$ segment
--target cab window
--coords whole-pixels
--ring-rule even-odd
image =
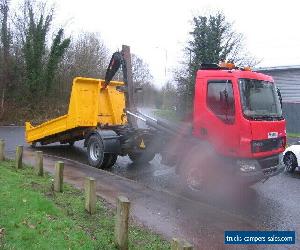
[[[234,121],[234,117],[235,111],[233,91],[232,82],[229,80],[210,80],[212,81],[208,81],[207,90],[207,98],[206,100],[208,108],[220,119],[224,122],[227,123],[232,124]]]

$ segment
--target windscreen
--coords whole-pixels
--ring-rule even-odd
[[[244,115],[249,118],[256,119],[283,119],[282,112],[277,92],[274,83],[266,81],[259,80],[253,79],[239,79],[239,84],[241,100],[242,107]]]

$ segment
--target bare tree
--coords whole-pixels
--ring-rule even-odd
[[[132,54],[132,64],[133,80],[137,86],[138,85],[141,86],[145,84],[149,83],[153,80],[153,76],[151,75],[149,67],[141,58],[134,54]]]
[[[73,79],[78,76],[84,77],[99,78],[104,78],[109,58],[108,54],[108,50],[104,44],[99,34],[86,32],[82,34],[78,37],[72,40],[69,48],[65,55],[63,60],[60,65],[58,73],[56,79],[58,84],[57,87],[61,94],[67,97],[70,91]]]
[[[140,87],[142,90],[135,95],[136,96],[138,105],[147,106],[153,106],[155,105],[157,92],[158,92],[152,83],[153,79],[153,77],[150,72],[150,70],[148,64],[144,62],[141,58],[134,54],[132,54],[132,64],[133,78],[133,82],[136,87]]]

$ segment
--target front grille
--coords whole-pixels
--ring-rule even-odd
[[[276,138],[272,139],[260,140],[252,141],[252,152],[264,152],[278,149],[282,147],[282,138]]]
[[[279,156],[277,155],[275,156],[268,157],[266,158],[258,159],[258,161],[262,169],[265,169],[276,166],[279,164]]]

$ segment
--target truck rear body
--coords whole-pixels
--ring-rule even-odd
[[[44,145],[49,143],[58,142],[65,143],[83,139],[88,131],[97,127],[98,126],[114,126],[127,124],[126,116],[124,113],[125,101],[124,94],[118,91],[117,90],[117,86],[122,86],[125,84],[121,82],[113,82],[104,90],[99,91],[105,80],[78,77],[74,79],[72,89],[68,112],[68,114],[46,122],[36,126],[31,125],[29,122],[26,122],[26,141],[29,143],[39,142]]]

